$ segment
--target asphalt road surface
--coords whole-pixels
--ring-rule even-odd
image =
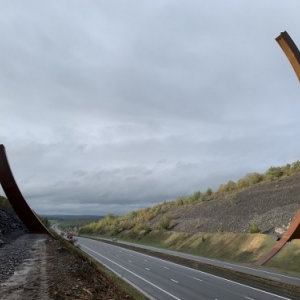
[[[237,263],[230,263],[214,259],[207,258],[175,251],[162,249],[149,246],[140,245],[132,243],[119,241],[117,242],[122,244],[122,243],[133,246],[151,250],[158,252],[164,253],[175,256],[186,258],[192,260],[217,266],[224,268],[230,269],[236,271],[261,277],[288,284],[296,286],[300,286],[300,278],[278,273],[273,272],[269,269],[264,267],[253,267],[244,265]]]
[[[252,300],[275,299],[290,299],[284,297],[216,276],[186,267],[157,258],[101,242],[85,238],[78,237],[78,243],[81,249],[112,270],[120,276],[137,287],[151,299],[166,300],[199,300],[203,299],[216,300],[230,300],[245,299]]]

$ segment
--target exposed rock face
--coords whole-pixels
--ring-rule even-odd
[[[220,198],[191,205],[177,206],[170,208],[168,212],[175,218],[178,223],[172,230],[176,231],[193,233],[200,232],[216,232],[221,231],[241,233],[248,231],[254,221],[257,224],[261,232],[280,236],[284,233],[295,216],[300,207],[300,174],[273,182],[252,187],[240,192],[229,194]],[[154,228],[157,221],[159,221],[162,215],[159,215],[150,221],[150,225]]]
[[[12,209],[9,209],[1,205],[0,206],[0,247],[4,244],[21,235],[28,232],[27,228],[24,225]]]

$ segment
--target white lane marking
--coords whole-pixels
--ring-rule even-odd
[[[173,279],[170,280],[176,283],[177,283],[179,282]]]
[[[149,262],[145,259],[142,259],[147,262]]]
[[[254,299],[249,297],[245,297],[245,298],[250,300],[254,300]]]
[[[119,257],[119,255],[115,255],[118,257]]]
[[[281,281],[281,279],[279,278],[269,276],[268,278]]]
[[[148,268],[144,268],[149,271],[151,270]]]
[[[222,267],[222,263],[224,265],[229,265],[234,267],[235,268],[242,268],[259,272],[261,272],[265,273],[279,276],[296,280],[300,280],[300,278],[278,274],[263,270],[259,269],[252,268],[240,265],[236,265],[229,263],[211,259],[202,257],[200,258],[199,258],[195,256],[187,254],[183,256],[191,257],[198,261],[202,262],[205,261],[205,260],[214,262],[220,264]],[[180,256],[184,257],[181,255],[180,255],[181,253],[180,253],[176,256]],[[182,254],[186,254],[185,253],[182,253]],[[164,251],[167,252],[169,251]],[[156,249],[155,247],[154,249]]]
[[[193,258],[197,261],[203,262],[205,260],[214,262],[222,265],[230,265],[234,267],[235,268],[242,268],[260,272],[266,273],[279,276],[296,280],[300,280],[300,278],[284,275],[282,274],[278,274],[263,270],[259,269],[252,268],[240,265],[236,265],[229,263],[216,260],[203,257],[200,257],[200,258],[196,256],[178,252],[174,251],[165,251],[159,248],[148,246],[141,246],[133,244],[133,245],[141,248],[148,249],[153,249],[158,251],[162,253],[166,253],[176,255],[174,256],[184,257],[184,256]],[[131,244],[133,243],[126,243],[126,241],[124,244]]]
[[[111,260],[97,252],[89,248],[84,245],[81,245],[86,248],[90,251],[95,253],[105,259],[116,265],[121,268],[133,275],[149,284],[163,292],[170,296],[174,298],[174,299],[181,300],[181,299],[166,291],[158,286],[154,284],[142,277],[126,268]],[[103,263],[100,260],[95,257],[94,257],[95,259],[101,263]]]
[[[199,281],[204,281],[198,278],[195,277],[193,278]]]
[[[164,266],[165,269],[170,269],[168,267]]]
[[[129,259],[128,262],[132,263],[131,259],[130,261]]]
[[[227,281],[233,283],[231,284],[236,284],[253,290],[280,298],[281,299],[290,300],[292,299],[281,296],[262,290],[243,284],[236,282],[230,280],[225,278],[219,277],[215,275],[211,274],[184,266],[175,263],[151,256],[151,257],[169,264],[177,265],[177,266],[191,270],[195,272],[199,272],[205,275],[220,279],[221,280]],[[138,253],[140,252],[135,252],[142,256],[146,256],[149,257],[149,255]],[[298,279],[294,277],[293,277],[285,276],[293,279]],[[274,273],[263,271],[261,271],[267,273],[274,274]],[[90,240],[93,241],[96,243],[98,241]],[[128,253],[129,252],[131,251],[126,249]],[[257,269],[247,268],[250,269],[255,270]],[[209,259],[207,259],[213,261],[215,260]],[[236,266],[232,264],[231,264],[229,265]],[[246,268],[248,267],[243,267]]]
[[[208,273],[206,273],[202,271],[194,269],[168,261],[158,258],[154,257],[150,257],[164,262],[167,263],[171,264],[176,265],[183,268],[209,276],[216,278],[220,279],[218,280],[222,280],[238,285],[243,286],[250,289],[255,290],[259,292],[274,296],[279,298],[281,299],[290,300],[292,299],[281,296],[262,290],[256,288],[240,283],[221,277]],[[150,255],[142,254],[140,255],[144,256],[148,256]]]

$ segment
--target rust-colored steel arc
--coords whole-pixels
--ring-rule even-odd
[[[272,258],[276,253],[280,251],[285,244],[293,239],[299,239],[300,237],[300,209],[299,209],[295,217],[290,225],[288,229],[281,238],[269,252],[254,263],[257,265],[262,265]]]
[[[290,62],[297,76],[299,81],[300,81],[300,53],[296,45],[292,39],[286,31],[285,31],[280,33],[280,34],[276,39],[276,40],[280,46]]]
[[[5,147],[1,143],[0,148],[0,182],[3,189],[10,203],[17,214],[21,220],[31,233],[42,234],[47,234],[51,235],[47,228],[42,224],[34,213],[31,209],[22,195],[18,187],[11,170],[6,154]]]
[[[261,265],[265,263],[270,259],[289,241],[293,239],[300,239],[300,208],[288,229],[282,237],[270,251],[265,255],[258,260],[255,264],[257,265]],[[297,76],[300,82],[300,53],[296,45],[292,39],[286,31],[283,31],[276,39],[276,40],[286,55],[290,62]]]

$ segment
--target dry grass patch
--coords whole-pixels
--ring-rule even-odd
[[[294,240],[289,243],[288,243],[272,258],[266,263],[266,266],[279,268],[282,269],[295,272],[300,272],[300,240]]]

